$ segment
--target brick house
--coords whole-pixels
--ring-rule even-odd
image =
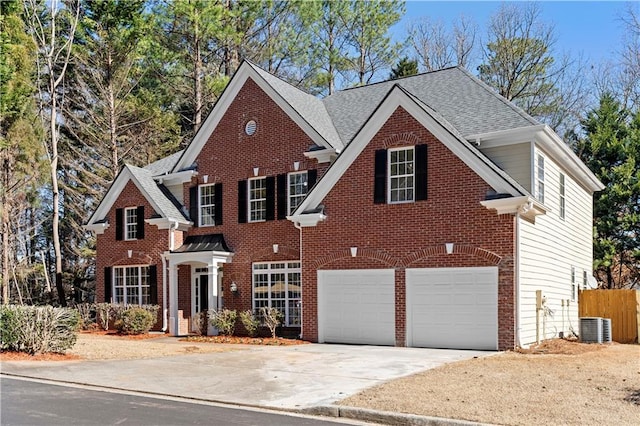
[[[241,310],[272,306],[284,312],[284,328],[310,341],[405,346],[505,350],[577,329],[577,288],[590,286],[592,258],[592,194],[604,186],[553,131],[499,96],[466,71],[458,67],[341,91],[322,99],[311,96],[245,61],[240,67],[187,149],[142,168],[125,165],[85,226],[97,234],[97,300],[131,304],[156,303],[162,307],[157,327],[175,335],[191,332],[197,312],[224,307]]]

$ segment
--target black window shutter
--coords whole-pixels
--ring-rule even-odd
[[[415,200],[427,200],[427,156],[427,145],[425,144],[415,146]]]
[[[199,210],[198,205],[198,186],[194,186],[189,188],[189,215],[191,220],[194,224],[193,227],[198,227],[199,221],[198,214]]]
[[[317,170],[315,169],[311,169],[307,171],[307,194],[315,184],[317,180]]]
[[[158,300],[157,277],[157,269],[156,265],[150,265],[148,270],[149,274],[149,286],[150,304],[154,305],[158,304]]]
[[[124,210],[123,208],[120,208],[116,209],[116,240],[119,241],[123,240],[124,232]]]
[[[144,239],[145,234],[144,207],[145,206],[138,206],[137,209],[137,227],[136,231],[137,233],[136,238],[139,239]]]
[[[247,205],[248,201],[247,194],[247,180],[243,180],[238,182],[238,223],[247,223]]]
[[[223,203],[222,198],[223,192],[222,183],[214,184],[214,201],[215,205],[214,207],[215,225],[223,225]]]
[[[112,292],[112,268],[110,267],[105,267],[104,270],[104,294],[105,292],[104,300],[107,304],[111,302]]]
[[[374,203],[386,203],[386,191],[387,169],[387,151],[383,149],[381,150],[375,150],[375,166],[374,189]]]
[[[275,176],[266,177],[266,183],[265,181],[266,191],[266,214],[265,219],[268,221],[275,219],[275,195],[276,197],[275,190]]]
[[[279,174],[277,177],[277,219],[280,220],[285,219],[288,212],[287,191],[288,189],[287,174]]]

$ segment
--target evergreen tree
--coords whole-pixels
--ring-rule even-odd
[[[640,285],[640,111],[632,115],[612,96],[606,93],[601,99],[598,107],[588,113],[582,124],[586,136],[577,143],[577,153],[603,183],[606,189],[594,195],[594,268],[599,281],[606,288],[634,287]]]
[[[392,68],[389,78],[393,80],[404,77],[418,74],[418,64],[416,59],[410,59],[406,56],[401,59],[394,68]]]

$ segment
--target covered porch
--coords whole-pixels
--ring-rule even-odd
[[[184,335],[195,331],[196,325],[193,320],[198,313],[224,306],[221,282],[223,264],[231,262],[234,254],[227,246],[222,234],[188,236],[179,248],[163,253],[163,321],[165,325],[164,329],[169,331],[172,336]],[[207,334],[216,334],[216,329],[209,325],[207,329]],[[186,273],[179,274],[179,266],[187,268]],[[185,300],[185,286],[189,289],[189,299]]]

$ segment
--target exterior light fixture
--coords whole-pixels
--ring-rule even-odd
[[[232,281],[230,285],[230,291],[233,293],[237,293],[238,291],[238,287],[235,281]]]

